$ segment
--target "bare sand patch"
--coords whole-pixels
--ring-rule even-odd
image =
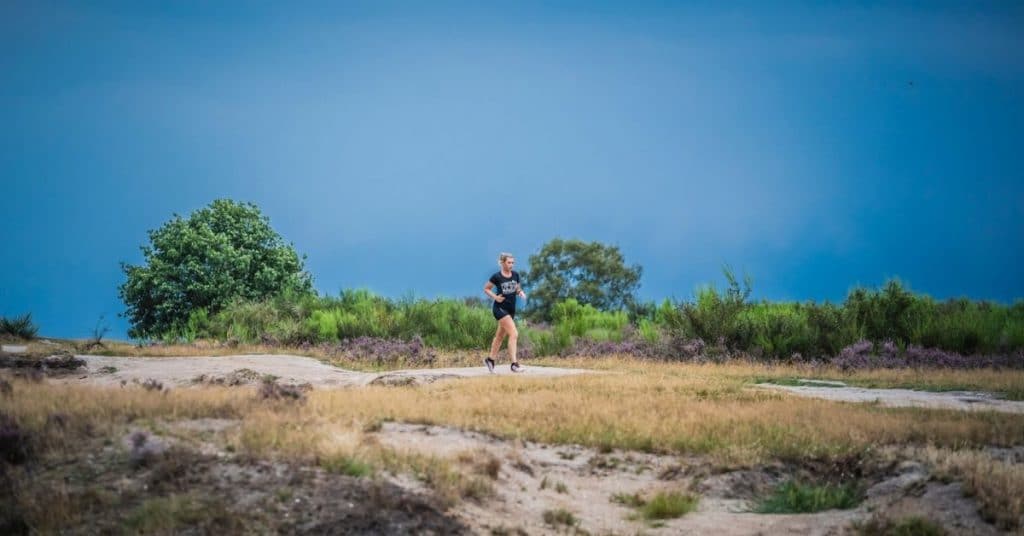
[[[261,355],[206,356],[200,357],[128,357],[85,355],[75,356],[87,362],[78,375],[66,377],[65,381],[115,386],[125,382],[141,382],[152,379],[167,385],[187,385],[225,378],[234,379],[247,376],[256,381],[263,375],[273,376],[281,383],[309,384],[315,387],[348,387],[374,384],[395,385],[409,385],[431,383],[438,380],[487,376],[492,375],[484,366],[401,370],[382,372],[364,372],[347,370],[329,365],[313,358],[279,354]],[[522,374],[527,377],[555,377],[591,372],[586,370],[553,367],[527,366]],[[509,375],[514,374],[505,366],[498,366],[493,375]]]
[[[865,499],[857,508],[805,514],[760,514],[752,511],[759,499],[783,481],[807,475],[807,469],[791,465],[775,464],[718,472],[705,457],[665,455],[617,450],[605,451],[573,445],[556,445],[495,438],[490,435],[448,427],[386,422],[374,435],[388,448],[470,462],[475,459],[493,457],[501,462],[494,479],[495,495],[483,502],[464,501],[453,507],[452,514],[475,533],[541,534],[564,533],[565,527],[554,527],[544,521],[544,512],[559,509],[573,513],[580,529],[592,534],[792,534],[821,535],[854,533],[853,526],[879,516],[905,517],[912,514],[934,520],[958,533],[999,534],[997,529],[983,520],[974,501],[963,493],[960,484],[936,481],[922,464],[911,462],[880,469],[866,479]],[[685,492],[699,497],[697,510],[681,517],[651,524],[638,519],[633,508],[615,500],[616,496],[636,494],[649,497],[657,492]],[[409,486],[408,480],[398,476],[396,481]]]
[[[990,393],[974,391],[944,391],[938,392],[903,389],[888,389],[853,387],[837,381],[801,380],[805,385],[782,385],[767,383],[757,384],[759,388],[779,390],[799,396],[846,402],[875,403],[888,407],[919,407],[923,408],[992,411],[1015,413],[1024,413],[1024,401],[1017,401],[1001,399]]]

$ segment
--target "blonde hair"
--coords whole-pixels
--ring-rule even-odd
[[[502,266],[505,260],[511,257],[515,257],[510,253],[504,252],[500,252],[498,259],[499,266]]]

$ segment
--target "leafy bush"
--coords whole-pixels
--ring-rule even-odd
[[[746,337],[741,336],[737,320],[747,306],[747,301],[752,291],[749,277],[745,279],[742,287],[730,269],[726,266],[723,271],[728,283],[727,289],[721,293],[712,285],[699,288],[694,302],[682,302],[680,310],[685,320],[684,334],[691,338],[697,338],[711,342],[721,342],[731,348],[743,348]]]
[[[813,333],[809,324],[806,311],[798,304],[777,303],[773,304],[763,302],[749,307],[737,314],[735,340],[740,347],[745,348],[755,347],[760,349],[765,356],[777,358],[788,358],[796,354],[808,354],[815,350]]]
[[[661,341],[662,337],[661,331],[656,323],[650,320],[645,319],[641,319],[638,324],[638,336],[645,342],[652,345],[657,344]]]
[[[922,303],[896,278],[887,282],[881,291],[873,291],[862,288],[855,289],[848,294],[844,307],[849,322],[861,329],[868,340],[876,341],[891,340],[905,344],[911,341],[911,331],[920,321],[924,308]]]
[[[1024,346],[1024,308],[1019,305],[1012,307],[1003,307],[986,302],[975,302],[965,299],[955,299],[937,304],[925,298],[921,307],[926,311],[911,334],[911,341],[926,347],[944,348],[966,354],[1004,352]]]
[[[629,308],[635,301],[634,293],[639,286],[642,269],[639,265],[627,266],[619,247],[605,245],[598,242],[585,242],[578,240],[565,240],[557,238],[545,243],[539,252],[529,257],[530,272],[526,279],[532,287],[530,309],[534,317],[545,320],[552,319],[552,308],[557,304],[573,299],[601,310],[619,310]]]
[[[220,199],[184,218],[177,215],[158,229],[149,232],[149,244],[141,247],[145,262],[140,265],[121,264],[127,280],[119,287],[119,293],[128,310],[125,314],[131,323],[129,336],[143,338],[180,334],[188,322],[192,311],[203,308],[212,314],[218,313],[234,300],[264,300],[283,291],[310,292],[312,288],[310,275],[303,270],[303,259],[270,226],[269,221],[255,205]]]
[[[245,301],[237,300],[228,305],[225,309],[219,312],[210,320],[208,330],[211,334],[219,338],[231,338],[246,342],[254,342],[259,341],[262,335],[269,332],[281,318],[279,310],[271,300],[253,301]]]
[[[594,340],[621,340],[621,331],[629,324],[628,315],[623,311],[604,312],[586,304],[582,304],[571,298],[553,305],[551,314],[552,320],[556,330],[560,330],[572,336],[581,337],[590,333],[595,334]]]

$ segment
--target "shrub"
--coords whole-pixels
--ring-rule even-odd
[[[844,307],[847,319],[864,332],[866,338],[873,341],[893,340],[905,344],[910,341],[912,328],[918,323],[922,312],[926,308],[898,279],[892,279],[886,283],[881,291],[873,291],[862,288],[855,289],[848,294]]]
[[[255,205],[220,199],[184,218],[177,215],[158,229],[149,232],[149,243],[141,247],[145,262],[140,265],[121,264],[127,280],[119,287],[119,294],[127,309],[125,315],[131,323],[129,336],[146,338],[176,335],[185,329],[192,311],[202,308],[215,315],[234,300],[260,300],[269,298],[287,289],[297,292],[311,292],[311,278],[303,269],[304,260],[270,226],[269,221]]]
[[[797,304],[772,304],[764,302],[747,308],[738,314],[736,320],[736,343],[743,348],[758,347],[766,357],[787,358],[797,353],[808,355],[815,350],[812,332],[807,319],[806,311]]]
[[[464,301],[445,299],[431,301],[421,300],[416,301],[408,300],[399,304],[396,313],[396,328],[391,335],[406,339],[421,337],[427,345],[438,348],[453,349],[467,349],[478,348],[490,340],[495,330],[495,322],[489,309],[480,306],[479,302],[468,304]]]
[[[720,341],[731,348],[743,348],[742,339],[738,330],[737,321],[740,314],[747,306],[747,301],[752,291],[749,277],[745,278],[743,287],[728,267],[724,267],[723,272],[728,282],[728,286],[722,294],[712,285],[699,288],[694,302],[683,302],[680,309],[685,320],[684,334],[690,338],[697,338],[707,341]]]
[[[6,335],[20,339],[33,340],[36,336],[39,328],[34,324],[31,317],[31,313],[27,313],[23,315],[9,318],[5,317],[0,317],[0,336]]]

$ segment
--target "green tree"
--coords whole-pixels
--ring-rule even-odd
[[[529,257],[530,308],[533,313],[545,319],[550,319],[552,306],[572,297],[582,304],[588,304],[600,310],[619,310],[630,306],[636,302],[634,294],[639,285],[642,267],[638,265],[627,266],[618,247],[605,245],[598,242],[585,242],[578,240],[565,240],[557,238],[545,244],[538,253]]]
[[[191,214],[186,220],[177,214],[160,228],[148,232],[150,244],[140,247],[146,260],[142,265],[120,264],[128,279],[119,287],[119,294],[127,309],[123,315],[131,321],[129,336],[136,338],[158,337],[181,330],[186,325],[193,310],[203,309],[212,316],[235,299],[263,299],[287,290],[312,292],[311,276],[304,270],[304,259],[270,227],[269,219],[253,204],[220,199]]]

